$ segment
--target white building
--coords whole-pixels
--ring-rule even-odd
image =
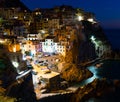
[[[54,37],[47,37],[43,43],[42,41],[42,50],[44,53],[48,53],[52,54],[53,53],[58,54],[62,54],[64,57],[66,53],[66,46],[62,44],[59,43],[61,42],[54,42]]]
[[[52,37],[45,39],[45,42],[42,42],[42,51],[46,53],[55,53],[55,48],[54,44],[55,46],[53,39],[53,37]]]
[[[38,40],[38,34],[28,34],[27,36],[27,40]]]
[[[21,49],[24,56],[25,54],[25,52],[29,52],[31,54],[28,56],[34,56],[36,53],[36,48],[35,44],[31,41],[26,41],[26,43],[22,43],[21,45]]]

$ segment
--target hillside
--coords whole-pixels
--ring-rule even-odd
[[[21,10],[25,10],[30,11],[30,9],[25,6],[20,0],[0,0],[0,8],[18,8],[18,6]]]

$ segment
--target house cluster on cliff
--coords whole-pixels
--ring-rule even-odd
[[[1,54],[6,52],[10,60],[9,60],[12,64],[11,66],[15,68],[16,72],[16,73],[20,75],[19,77],[21,77],[21,73],[23,73],[23,71],[29,70],[29,67],[34,67],[33,74],[35,83],[39,84],[40,80],[38,81],[40,78],[39,70],[37,73],[37,68],[43,70],[47,69],[49,73],[48,69],[55,70],[60,70],[57,66],[61,65],[61,68],[64,67],[65,63],[70,63],[74,71],[74,67],[82,62],[90,61],[96,59],[97,57],[101,57],[108,56],[111,52],[111,47],[97,20],[96,19],[94,14],[90,12],[87,12],[79,8],[74,8],[71,6],[64,5],[60,6],[57,6],[53,8],[47,9],[38,8],[33,11],[30,11],[24,4],[19,1],[21,0],[1,0],[0,2],[0,50]],[[50,78],[53,78],[56,83],[58,78],[59,74],[59,73],[52,75],[56,77],[57,75],[57,79],[52,77],[50,73],[49,74],[49,78],[46,79],[50,82],[51,82]],[[5,49],[4,50],[2,46],[1,45],[4,45]],[[53,82],[55,88],[57,85]],[[46,75],[42,74],[44,75],[42,76],[46,78]],[[83,70],[82,74],[86,73]],[[25,76],[24,80],[27,80]],[[79,69],[76,69],[76,73],[77,71]],[[4,57],[3,55],[1,58]],[[23,87],[25,83],[24,82]],[[33,66],[30,65],[32,64]],[[79,72],[78,75],[79,77]]]
[[[87,58],[90,56],[88,55],[93,56],[93,59],[98,56],[100,57],[105,53],[111,50],[108,42],[107,44],[107,40],[102,30],[93,13],[87,12],[83,10],[78,8],[74,8],[71,6],[64,5],[55,7],[50,9],[46,9],[38,8],[33,11],[30,11],[24,4],[20,2],[20,0],[14,1],[16,0],[12,0],[6,1],[8,0],[2,0],[0,3],[0,31],[2,37],[2,35],[11,36],[17,36],[17,41],[20,45],[21,50],[23,54],[27,51],[28,51],[33,55],[34,55],[38,52],[52,53],[56,53],[66,55],[67,50],[71,49],[76,42],[77,45],[75,46],[79,46],[79,55],[75,56],[77,57],[82,57],[78,59],[81,60],[92,59],[92,58]],[[92,38],[93,35],[95,38],[94,42],[92,44],[90,40]],[[53,44],[51,45],[45,45],[47,44],[46,40],[47,42]],[[52,36],[49,40],[49,41],[48,40],[47,36]],[[50,42],[50,40],[53,41],[54,39],[54,42]],[[95,47],[95,52],[94,49],[94,45]]]

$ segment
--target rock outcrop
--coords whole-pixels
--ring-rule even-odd
[[[20,102],[22,101],[23,102],[35,102],[36,100],[36,96],[34,92],[34,89],[32,81],[32,74],[30,73],[23,77],[17,81],[16,78],[17,74],[18,76],[17,72],[13,66],[11,62],[8,57],[7,57],[5,53],[2,53],[2,56],[0,52],[0,80],[2,81],[1,88],[2,86],[5,90],[5,96],[11,97],[15,97],[16,99],[20,99]],[[5,98],[4,95],[3,97]],[[1,91],[0,93],[1,95]]]
[[[92,74],[89,70],[85,69],[77,68],[78,67],[74,64],[65,64],[65,66],[63,67],[65,67],[63,72],[61,73],[61,77],[67,81],[70,82],[79,82],[92,76]]]
[[[106,79],[98,80],[100,79],[95,79],[93,82],[84,86],[79,88],[73,96],[71,100],[71,102],[84,102],[88,100],[89,98],[98,97],[99,97],[110,92],[114,91],[114,88],[111,83],[108,83]]]

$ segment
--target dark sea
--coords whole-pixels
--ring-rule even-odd
[[[93,73],[94,71],[95,76],[94,74],[94,77],[99,78],[108,78],[106,79],[111,81],[114,80],[120,80],[120,60],[107,60],[100,62],[104,64],[99,68],[95,68],[95,66],[90,66],[89,68]],[[87,101],[88,102],[120,102],[120,89],[116,89],[115,91],[110,93],[98,98],[92,98]]]
[[[104,77],[110,80],[114,80],[119,79],[120,81],[120,60],[114,60],[110,59],[112,60],[107,60],[103,61],[103,65],[101,66],[102,67],[97,69],[97,73],[96,73],[98,77]]]
[[[106,38],[107,37],[111,44],[114,49],[119,48],[120,50],[120,29],[104,29],[104,33],[106,34]]]

